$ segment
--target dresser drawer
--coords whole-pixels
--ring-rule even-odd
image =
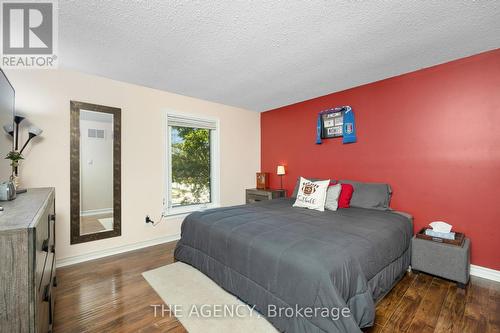
[[[54,300],[55,280],[55,253],[48,252],[47,257],[44,273],[43,272],[41,287],[37,294],[37,315],[38,325],[37,323],[38,332],[50,332],[53,321]]]
[[[50,252],[47,256],[46,264],[43,273],[41,281],[41,286],[38,291],[38,298],[39,302],[42,301],[49,288],[50,290],[52,275],[52,270],[54,262],[54,254]]]
[[[246,189],[246,202],[247,204],[252,203],[280,198],[285,196],[285,191],[283,190],[269,189]]]
[[[55,220],[53,200],[51,200],[47,206],[43,208],[42,212],[39,216],[39,219],[35,226],[35,275],[35,285],[39,291],[42,286],[42,278],[45,273],[44,273],[49,267],[49,275],[51,263],[47,259],[49,253],[55,254]]]
[[[259,189],[247,189],[246,192],[247,194],[252,195],[264,196],[267,198],[273,197],[272,196],[272,191],[265,190]]]
[[[252,203],[269,200],[269,196],[267,195],[252,193],[247,193],[246,203]]]

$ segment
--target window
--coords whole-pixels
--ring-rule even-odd
[[[170,215],[186,213],[196,210],[218,206],[218,128],[216,120],[208,120],[171,114],[167,114],[167,176],[166,213]]]

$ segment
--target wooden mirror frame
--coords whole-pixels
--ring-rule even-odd
[[[70,244],[75,244],[114,237],[121,236],[121,109],[117,108],[87,103],[75,101],[70,101],[70,190],[70,207],[71,230]],[[80,111],[83,110],[113,114],[113,210],[113,230],[81,235],[80,232]]]

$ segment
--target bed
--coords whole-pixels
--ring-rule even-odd
[[[268,319],[281,332],[361,332],[361,328],[373,325],[375,314],[375,305],[394,285],[404,274],[410,263],[410,242],[413,230],[411,218],[395,212],[360,208],[353,208],[322,212],[299,208],[293,208],[291,199],[278,199],[254,204],[212,209],[187,215],[182,225],[181,238],[175,249],[175,259],[190,264],[208,276],[224,289],[251,305]]]

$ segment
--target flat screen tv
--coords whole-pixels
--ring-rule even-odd
[[[12,150],[13,146],[14,123],[15,103],[15,90],[0,67],[0,126],[4,127],[0,131],[0,182],[8,180],[12,173],[12,169],[9,160],[5,159],[6,155]]]

